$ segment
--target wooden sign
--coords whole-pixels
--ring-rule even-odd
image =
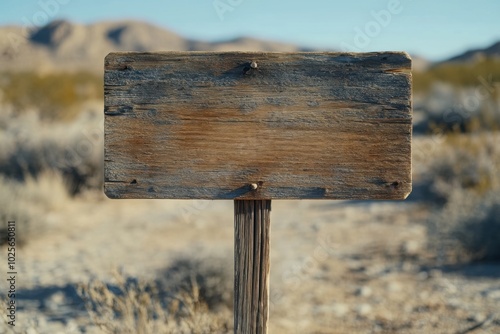
[[[405,53],[392,52],[355,54],[349,53],[258,53],[167,52],[163,53],[110,53],[105,60],[105,193],[112,198],[281,199],[403,199],[411,192],[411,132],[412,122],[410,57]]]
[[[235,233],[234,330],[236,334],[267,334],[269,309],[270,231],[271,199],[404,199],[411,190],[411,60],[407,54],[394,52],[357,54],[341,53],[243,53],[169,52],[165,53],[111,53],[105,61],[105,193],[112,198],[165,198],[234,199],[234,221]]]

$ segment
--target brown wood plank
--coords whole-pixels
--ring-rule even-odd
[[[234,333],[241,334],[253,333],[258,334],[267,334],[269,311],[269,283],[270,261],[270,222],[271,200],[234,200],[234,209],[235,223],[234,221],[235,234],[234,257],[235,261],[234,300]]]
[[[256,53],[166,52],[162,53],[112,53],[105,58],[105,193],[112,198],[286,199],[403,199],[411,192],[411,125],[412,119],[410,57],[405,53]],[[250,66],[252,60],[258,65],[254,70]],[[254,190],[250,186],[253,182],[259,186]]]

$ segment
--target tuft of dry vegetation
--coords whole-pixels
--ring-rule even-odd
[[[457,189],[451,195],[449,201],[442,211],[438,213],[436,217],[437,235],[433,236],[441,240],[435,240],[441,261],[454,263],[458,262],[485,261],[500,261],[500,190],[493,191],[480,196],[475,193],[461,189]]]
[[[48,213],[60,210],[71,200],[67,188],[67,184],[61,175],[53,171],[44,171],[36,178],[29,176],[22,182],[10,179],[4,176],[0,175],[0,221],[2,225],[0,229],[0,246],[4,244],[7,240],[6,221],[16,221],[17,227],[19,232],[16,237],[16,243],[22,246],[32,235],[39,235],[44,229]]]
[[[466,132],[495,131],[500,130],[500,60],[496,58],[488,58],[472,63],[449,63],[439,64],[423,72],[415,72],[413,78],[413,86],[415,94],[415,111],[423,118],[415,128],[416,132],[426,133],[431,132],[437,128],[447,132],[454,131]]]
[[[500,149],[498,146],[498,134],[467,135],[453,133],[447,135],[444,139],[444,146],[440,155],[430,166],[427,177],[431,182],[431,191],[434,195],[433,202],[437,204],[442,204],[447,202],[452,192],[457,189],[464,190],[468,190],[477,195],[481,195],[493,190],[500,188],[500,180],[498,166],[500,166]]]
[[[175,260],[168,268],[159,272],[159,279],[157,283],[163,291],[170,291],[174,293],[182,293],[182,291],[191,291],[195,289],[198,291],[199,298],[204,301],[211,310],[228,309],[232,309],[233,305],[233,274],[232,259],[228,258],[211,258],[207,262],[207,258],[199,258],[191,256],[181,256]]]
[[[102,114],[94,107],[84,112],[80,113],[79,117],[69,124],[61,122],[49,122],[42,119],[35,112],[19,114],[8,108],[4,108],[0,116],[0,173],[8,178],[22,181],[30,177],[37,178],[43,171],[54,171],[62,175],[67,182],[71,194],[75,194],[85,189],[100,189],[103,182],[103,146]]]
[[[43,226],[49,213],[61,210],[73,196],[88,189],[101,189],[103,181],[102,117],[95,107],[83,112],[72,123],[56,122],[44,120],[36,112],[17,113],[11,108],[4,107],[0,116],[0,221],[15,220],[21,232],[19,236],[21,244],[31,235],[43,230]],[[0,230],[0,245],[5,241],[5,229],[2,222]]]
[[[434,203],[439,203],[443,205],[433,216],[429,224],[429,235],[431,244],[438,253],[440,261],[445,262],[483,261],[500,261],[500,151],[497,134],[476,136],[455,134],[447,136],[442,154],[431,166],[429,170],[429,176],[432,180],[432,189],[435,195]]]
[[[88,312],[93,323],[106,333],[115,334],[125,334],[129,333],[148,334],[175,333],[182,334],[227,333],[231,332],[232,324],[230,323],[231,313],[229,309],[212,311],[202,294],[203,287],[197,285],[197,280],[194,276],[189,284],[190,290],[179,289],[175,294],[161,290],[162,286],[155,282],[146,282],[132,278],[128,278],[116,272],[114,285],[109,285],[99,281],[93,281],[79,286],[78,292],[84,301]]]

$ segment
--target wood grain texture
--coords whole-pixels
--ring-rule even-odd
[[[270,224],[271,200],[234,200],[234,209],[235,223],[234,221],[235,234],[234,257],[235,261],[234,302],[234,334],[267,334],[269,311],[269,284],[270,262]]]
[[[288,199],[403,199],[411,192],[411,137],[412,119],[410,57],[405,53],[254,53],[166,52],[162,53],[110,53],[105,60],[105,193],[111,198]],[[251,61],[257,62],[257,69],[250,68]],[[250,186],[251,182],[259,185],[254,191]]]

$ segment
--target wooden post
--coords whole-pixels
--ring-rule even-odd
[[[270,236],[270,222],[271,200],[234,200],[234,207],[235,240],[234,249],[235,269],[234,282],[234,334],[263,334],[267,333],[269,309]]]

